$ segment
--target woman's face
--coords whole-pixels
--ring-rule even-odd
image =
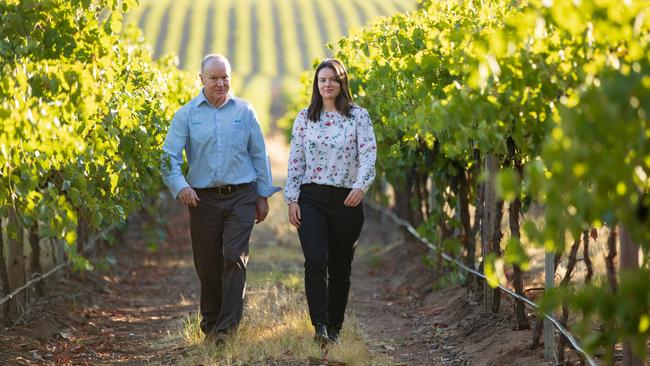
[[[336,100],[341,91],[341,85],[338,79],[336,72],[332,69],[328,67],[324,67],[317,73],[318,88],[323,100]]]

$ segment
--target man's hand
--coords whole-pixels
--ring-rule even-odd
[[[189,205],[195,208],[200,200],[197,195],[195,191],[190,187],[186,187],[182,189],[178,195],[178,199],[181,203],[185,205]]]
[[[363,200],[364,192],[360,189],[356,188],[351,190],[351,191],[347,197],[344,202],[344,205],[350,207],[355,207],[359,205],[362,201]]]
[[[268,214],[269,210],[268,198],[260,196],[257,201],[256,208],[256,223],[260,223],[264,221]]]
[[[291,202],[293,203],[289,203],[288,208],[289,221],[294,227],[299,228],[301,224],[301,215],[300,208],[297,202]]]

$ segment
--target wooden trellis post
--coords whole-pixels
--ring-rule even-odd
[[[620,268],[619,273],[623,273],[625,271],[632,271],[639,268],[639,247],[633,241],[625,227],[621,225],[620,228],[620,244],[621,248],[620,253]],[[623,346],[623,366],[643,366],[643,361],[636,356],[632,351],[632,346],[630,342],[626,341]]]
[[[7,267],[9,286],[10,291],[13,291],[26,283],[25,272],[24,243],[24,235],[22,225],[18,222],[18,218],[14,209],[9,209],[9,216],[7,230],[10,235],[8,235],[7,252]],[[20,307],[24,304],[26,297],[24,292],[17,295],[9,301],[8,312],[8,321],[12,321],[19,316]]]
[[[482,225],[482,256],[484,264],[488,255],[494,252],[491,242],[494,235],[496,215],[496,200],[495,177],[497,170],[497,161],[494,153],[486,154],[485,161],[486,176],[487,176],[484,188],[485,190],[483,218]],[[495,293],[493,289],[485,281],[483,285],[484,312],[491,312]]]
[[[554,325],[550,320],[545,318],[543,331],[544,333],[544,358],[549,361],[555,361],[555,348]],[[554,278],[555,272],[554,259],[555,255],[551,252],[545,251],[545,289],[550,291],[554,286]]]

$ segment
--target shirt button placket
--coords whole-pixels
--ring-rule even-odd
[[[214,121],[215,125],[214,134],[215,132],[216,154],[215,159],[216,163],[213,180],[216,183],[218,180],[218,176],[220,169],[222,165],[223,147],[223,134],[221,130],[221,126],[219,122],[219,110],[216,110],[214,114],[215,118]]]

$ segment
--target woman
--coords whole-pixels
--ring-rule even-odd
[[[356,242],[362,229],[364,218],[361,202],[375,176],[376,142],[370,118],[366,110],[353,104],[348,85],[348,74],[339,60],[325,59],[316,69],[310,106],[299,113],[294,122],[292,133],[285,198],[288,204],[289,222],[297,228],[305,259],[305,287],[310,317],[315,329],[315,340],[324,345],[328,340],[337,343],[344,318],[350,285],[351,267]]]

